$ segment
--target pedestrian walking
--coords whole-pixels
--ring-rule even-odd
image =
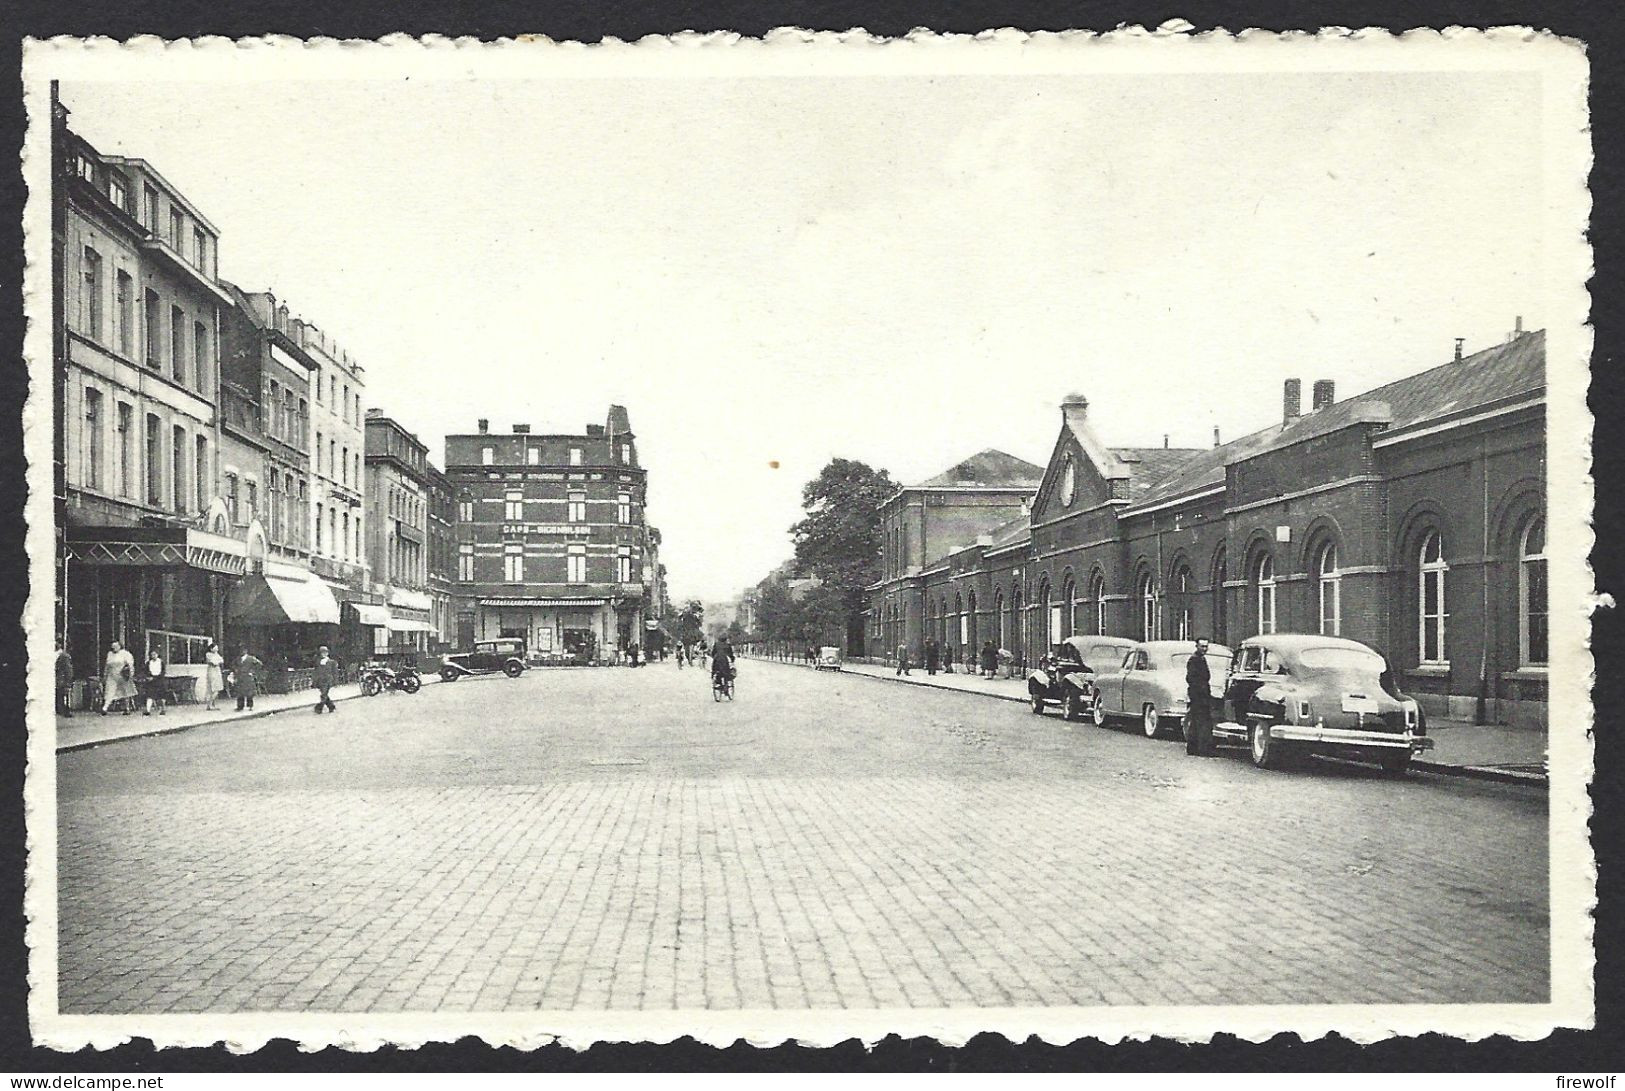
[[[910,673],[910,668],[909,653],[906,644],[900,644],[897,649],[897,675],[902,676],[908,676]]]
[[[1212,734],[1211,675],[1206,655],[1209,645],[1205,637],[1195,640],[1195,653],[1187,659],[1186,672],[1187,698],[1188,705],[1184,723],[1187,755],[1212,756],[1215,752]]]
[[[939,667],[939,648],[935,640],[931,640],[926,643],[925,650],[925,664],[928,676],[935,676]]]
[[[338,664],[330,656],[328,646],[320,646],[312,675],[313,683],[318,692],[318,700],[314,709],[316,715],[325,711],[336,712],[336,707],[330,696],[330,690],[339,680]]]
[[[953,665],[954,661],[957,656],[957,647],[951,644],[944,647],[943,662],[943,672],[946,674],[954,674]]]
[[[158,650],[154,647],[150,649],[145,665],[142,683],[143,715],[150,715],[155,702],[162,716],[167,714],[167,695],[165,688],[166,666]]]
[[[232,692],[237,702],[237,711],[252,710],[254,706],[254,699],[261,673],[264,669],[264,664],[245,647],[233,665],[232,680]]]
[[[61,717],[71,718],[72,714],[70,706],[71,690],[73,682],[73,667],[72,658],[66,650],[62,641],[58,641],[56,649],[55,672],[56,710]]]
[[[998,661],[998,652],[996,646],[992,640],[986,640],[982,646],[980,666],[983,674],[988,678],[996,677]]]
[[[218,645],[211,641],[205,654],[205,668],[204,677],[206,696],[206,708],[211,711],[216,709],[216,702],[224,687],[224,659]]]
[[[131,705],[138,695],[135,679],[135,665],[133,656],[117,639],[110,643],[110,649],[104,664],[102,715],[106,714],[114,703],[120,703],[122,714],[129,715]]]

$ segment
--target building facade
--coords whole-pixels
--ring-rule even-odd
[[[414,655],[427,652],[433,629],[429,588],[429,467],[426,444],[380,409],[369,408],[365,417],[364,450],[367,553],[375,586],[387,610],[375,651],[395,655]]]
[[[53,102],[53,335],[57,410],[59,622],[78,677],[95,678],[111,641],[119,640],[139,657],[156,647],[181,675],[200,672],[208,641],[223,639],[225,592],[249,568],[246,535],[235,534],[217,491],[220,438],[219,313],[233,301],[217,277],[219,232],[207,218],[145,160],[101,153],[70,129],[66,109]]]
[[[1330,380],[1316,382],[1309,412],[1301,410],[1301,383],[1287,381],[1279,423],[1230,443],[1195,451],[1106,448],[1090,425],[1087,399],[1075,394],[1061,404],[1061,430],[1028,515],[956,550],[919,574],[925,607],[975,639],[994,639],[1020,661],[1072,633],[1182,638],[1204,635],[1229,646],[1262,632],[1316,632],[1356,638],[1382,650],[1399,674],[1398,682],[1435,716],[1526,724],[1545,724],[1548,666],[1545,537],[1545,337],[1520,330],[1505,343],[1340,402]],[[872,588],[871,633],[881,638],[895,620],[889,584]]]
[[[658,566],[645,517],[647,482],[625,408],[611,405],[606,422],[575,434],[534,434],[522,423],[507,434],[493,434],[483,419],[476,433],[446,436],[446,475],[455,494],[457,547],[456,609],[459,647],[480,639],[508,636],[524,638],[532,655],[594,660],[613,658],[634,642],[641,643]]]
[[[451,482],[442,471],[430,463],[427,467],[428,519],[427,530],[428,552],[428,589],[431,601],[429,642],[431,651],[445,651],[451,648],[456,637],[456,623],[453,602],[453,586],[456,580],[456,537],[455,533],[456,505]]]

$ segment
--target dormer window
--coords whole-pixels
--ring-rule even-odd
[[[114,172],[109,172],[108,183],[108,194],[111,201],[121,209],[129,211],[129,196],[128,185],[122,176]]]
[[[77,154],[75,162],[75,173],[83,180],[93,184],[95,180],[95,164],[87,155]]]

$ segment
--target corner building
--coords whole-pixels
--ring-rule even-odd
[[[453,591],[458,645],[465,647],[477,639],[520,637],[533,657],[572,656],[580,660],[609,659],[642,636],[655,569],[650,530],[645,521],[646,472],[638,463],[635,438],[625,408],[612,405],[604,425],[588,425],[581,434],[534,434],[526,424],[516,424],[509,434],[492,434],[485,419],[476,433],[446,436],[446,476],[456,499],[457,571]]]
[[[1021,664],[1073,633],[1184,639],[1202,635],[1232,647],[1254,635],[1276,632],[1320,633],[1362,640],[1387,655],[1403,687],[1435,717],[1545,726],[1549,661],[1545,540],[1545,334],[1519,330],[1505,343],[1338,402],[1332,381],[1316,381],[1310,411],[1301,411],[1301,382],[1286,382],[1279,424],[1207,449],[1108,448],[1092,428],[1088,399],[1073,394],[1062,402],[1060,430],[1028,513],[973,537],[928,549],[919,569],[871,587],[870,635],[915,649],[925,636],[963,632],[994,639]],[[926,627],[915,631],[897,594],[900,582],[916,584]]]

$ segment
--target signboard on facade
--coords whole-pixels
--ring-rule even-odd
[[[504,523],[501,532],[506,535],[544,534],[549,535],[560,535],[572,537],[590,537],[590,527],[585,525],[564,525],[529,523]]]

